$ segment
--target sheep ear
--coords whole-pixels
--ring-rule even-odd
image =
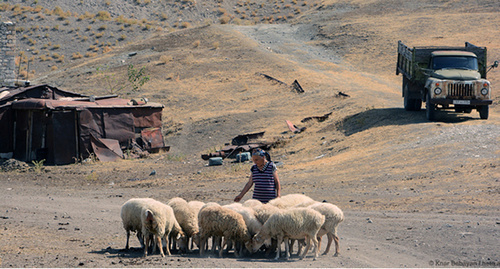
[[[153,215],[153,214],[149,209],[146,213],[146,220],[148,221],[152,221],[154,220]]]

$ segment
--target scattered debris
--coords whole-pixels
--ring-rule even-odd
[[[268,75],[261,73],[256,73],[259,75],[264,77],[265,78],[274,82],[276,82],[281,85],[283,85],[289,87],[291,87],[288,84]]]
[[[19,170],[23,171],[29,168],[29,165],[25,162],[14,159],[7,159],[9,160],[0,159],[0,166],[1,170],[5,172]]]
[[[306,122],[313,120],[317,120],[318,122],[322,122],[329,118],[329,117],[332,113],[333,112],[328,112],[330,113],[325,114],[322,116],[317,116],[307,117],[301,120],[301,122],[305,123]]]
[[[156,175],[156,171],[153,169],[151,173],[150,172],[149,176],[153,176]]]
[[[213,157],[209,159],[209,164],[207,165],[212,166],[222,165],[223,163],[223,158],[221,157]]]
[[[241,135],[239,135],[233,138],[231,142],[233,146],[234,145],[243,145],[248,144],[248,142],[249,140],[261,138],[266,133],[264,132],[259,132],[257,133],[253,133]]]
[[[340,91],[339,91],[337,95],[335,96],[338,97],[350,97],[350,96]]]
[[[303,93],[305,92],[297,80],[294,80],[293,84],[292,82],[292,88],[296,90],[299,93]]]
[[[298,127],[288,120],[286,120],[286,123],[290,131],[292,131],[294,133],[300,133],[306,129],[306,127],[302,127],[300,128]]]
[[[261,76],[262,76],[267,79],[292,89],[293,90],[294,90],[298,93],[303,93],[305,92],[302,87],[299,83],[298,80],[293,80],[295,81],[291,84],[293,85],[288,85],[288,84],[273,77],[266,74],[260,73],[256,73]]]
[[[214,157],[219,157],[223,159],[228,158],[236,158],[236,155],[243,152],[250,152],[256,148],[260,148],[264,150],[268,150],[271,146],[271,143],[264,141],[253,141],[262,137],[265,132],[258,132],[254,133],[239,135],[232,139],[231,144],[226,144],[226,146],[220,150],[213,153],[204,154],[200,157],[204,160],[208,160]]]

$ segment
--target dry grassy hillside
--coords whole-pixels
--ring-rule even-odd
[[[213,24],[252,25],[262,23],[285,23],[317,5],[319,1],[292,0],[266,1],[261,0],[251,1],[198,1],[190,0],[160,1],[156,0],[84,1],[63,1],[13,0],[0,4],[0,20],[16,22],[18,52],[21,78],[34,78],[47,71],[54,70],[79,59],[91,59],[137,40],[145,39],[155,33],[161,33]]]

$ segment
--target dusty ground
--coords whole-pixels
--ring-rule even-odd
[[[394,76],[395,48],[398,39],[412,45],[460,45],[465,41],[488,46],[490,61],[500,58],[497,6],[487,1],[470,6],[466,1],[415,2],[411,1],[325,1],[323,5],[309,12],[292,24],[246,26],[215,26],[185,30],[157,36],[122,48],[90,62],[71,64],[49,76],[40,78],[40,82],[57,82],[62,89],[86,89],[95,94],[103,93],[94,67],[106,63],[117,73],[130,63],[147,66],[152,78],[141,94],[165,104],[164,123],[167,144],[172,146],[171,152],[154,155],[147,159],[122,161],[115,163],[93,163],[43,167],[40,171],[22,169],[0,173],[0,266],[9,267],[385,267],[499,267],[500,199],[500,99],[496,93],[488,121],[480,120],[477,111],[470,114],[440,113],[438,122],[427,122],[424,111],[411,113],[403,111],[400,90],[401,77]],[[347,219],[339,227],[341,255],[333,258],[332,253],[313,262],[310,254],[305,260],[276,261],[257,255],[239,260],[229,255],[224,258],[201,258],[194,253],[163,258],[156,254],[142,259],[138,241],[132,238],[132,251],[124,252],[125,236],[119,215],[121,204],[133,197],[152,197],[164,201],[179,195],[187,200],[214,201],[223,204],[230,203],[244,185],[251,164],[236,164],[226,161],[223,166],[208,167],[199,155],[218,149],[237,134],[266,130],[265,139],[282,142],[270,152],[278,165],[284,194],[304,193],[316,199],[334,203],[344,210]],[[306,91],[302,96],[255,76],[255,72],[263,72],[289,83],[297,78]],[[294,135],[287,131],[284,119],[308,128],[304,133]],[[320,116],[333,111],[329,119],[323,122],[300,123],[301,119],[310,116]],[[444,10],[451,14],[429,28],[430,21]],[[493,86],[500,83],[499,70],[488,74]],[[350,94],[349,98],[337,98],[338,90]],[[486,18],[478,28],[476,15]],[[139,52],[134,58],[127,57],[130,51]]]

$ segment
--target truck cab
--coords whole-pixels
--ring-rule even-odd
[[[431,113],[431,118],[436,108],[447,109],[452,106],[456,112],[461,112],[470,113],[474,108],[478,110],[481,119],[488,119],[488,107],[492,102],[491,98],[490,83],[488,80],[482,78],[478,68],[477,56],[473,52],[459,51],[435,51],[431,53],[431,59],[429,63],[429,74],[425,86],[427,92],[426,99],[426,107],[427,113]]]

